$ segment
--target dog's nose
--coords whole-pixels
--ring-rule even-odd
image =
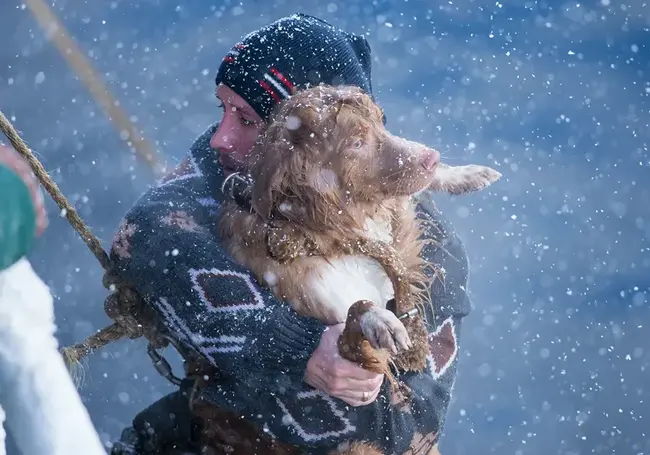
[[[423,155],[424,155],[421,161],[422,166],[427,170],[431,170],[439,163],[440,159],[440,155],[438,151],[434,149],[425,149]]]

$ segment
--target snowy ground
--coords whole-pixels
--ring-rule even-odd
[[[440,147],[443,157],[454,163],[479,162],[499,167],[506,179],[480,195],[440,202],[465,238],[472,265],[471,287],[475,308],[465,324],[461,370],[442,448],[444,454],[491,453],[635,454],[650,451],[647,371],[650,361],[647,334],[650,255],[646,238],[650,238],[648,127],[650,117],[647,30],[650,25],[648,6],[640,0],[617,2],[512,2],[395,0],[311,2],[300,10],[326,18],[351,31],[367,32],[374,52],[374,86],[393,131]],[[196,135],[219,114],[212,94],[214,73],[225,52],[242,35],[282,15],[295,12],[293,1],[189,2],[139,1],[84,2],[57,0],[55,9],[110,83],[114,93],[171,161],[178,160]],[[131,158],[114,130],[17,0],[8,0],[0,5],[0,22],[7,45],[0,47],[0,107],[9,114],[96,233],[107,243],[125,210],[153,179],[145,165]],[[79,340],[105,323],[100,267],[50,203],[52,224],[30,259],[55,293],[60,340],[65,344]],[[90,359],[83,396],[104,440],[115,438],[136,412],[171,389],[149,364],[143,342],[121,342]]]

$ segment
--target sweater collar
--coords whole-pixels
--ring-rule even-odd
[[[240,207],[251,212],[253,211],[252,204],[252,190],[253,178],[248,174],[244,174],[236,171],[225,178],[221,186],[221,191],[225,197],[236,202]]]

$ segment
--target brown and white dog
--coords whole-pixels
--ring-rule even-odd
[[[278,298],[285,300],[299,313],[329,324],[346,322],[346,328],[339,341],[341,355],[371,370],[385,373],[395,388],[399,387],[388,365],[395,365],[398,371],[425,369],[428,352],[427,334],[421,310],[426,301],[430,282],[424,269],[429,265],[419,256],[424,243],[420,223],[416,218],[414,196],[426,190],[461,194],[482,189],[500,178],[500,173],[487,167],[475,165],[452,167],[441,164],[437,150],[393,135],[384,128],[381,111],[370,97],[357,88],[318,86],[295,94],[281,106],[255,147],[250,208],[231,201],[221,205],[218,224],[222,242],[237,262],[249,268],[260,282],[266,284]],[[368,444],[356,443],[335,453],[362,454],[381,453]],[[385,306],[392,298],[396,302],[392,311]]]

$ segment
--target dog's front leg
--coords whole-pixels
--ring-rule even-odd
[[[391,356],[396,354],[400,351],[410,349],[412,345],[409,335],[403,323],[389,310],[382,308],[367,300],[361,300],[353,304],[348,311],[346,326],[339,340],[339,348],[343,357],[366,366],[370,369],[374,369],[374,361],[365,357],[376,357],[375,351],[384,351],[386,355]]]
[[[340,337],[338,343],[339,351],[342,357],[356,363],[365,369],[385,375],[391,385],[392,393],[400,399],[394,400],[396,405],[401,406],[405,404],[410,396],[410,392],[406,386],[398,382],[391,371],[389,363],[397,352],[410,350],[412,345],[408,332],[400,320],[390,311],[379,307],[368,301],[363,300],[354,303],[349,310],[345,328]]]

